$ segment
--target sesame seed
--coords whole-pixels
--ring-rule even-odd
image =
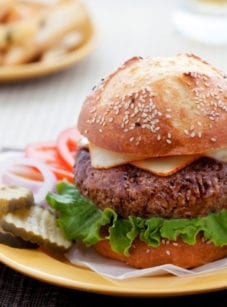
[[[161,139],[161,135],[159,133],[157,136],[157,140],[160,141]]]
[[[215,137],[211,137],[211,139],[209,139],[213,142],[216,142],[217,139]]]
[[[166,250],[166,253],[169,257],[171,254],[170,250]]]
[[[96,111],[96,107],[93,107],[90,109],[90,113],[94,113]]]
[[[133,142],[135,138],[133,137],[132,137],[128,140],[131,142]]]

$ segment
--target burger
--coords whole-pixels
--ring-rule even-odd
[[[122,261],[135,268],[146,268],[166,264],[172,264],[187,268],[193,268],[227,256],[227,80],[225,74],[194,54],[180,54],[174,57],[152,58],[133,57],[94,87],[82,106],[78,121],[78,128],[82,137],[75,159],[75,188],[71,187],[71,193],[77,198],[68,212],[68,219],[60,216],[59,223],[69,238],[82,241],[105,257]]]

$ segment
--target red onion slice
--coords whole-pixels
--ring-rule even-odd
[[[36,205],[46,205],[45,199],[46,195],[49,191],[54,191],[55,185],[57,181],[56,177],[53,173],[48,167],[48,166],[43,163],[32,158],[27,158],[15,154],[15,156],[12,156],[0,162],[0,183],[3,185],[16,185],[25,187],[29,189],[33,192]],[[37,170],[41,175],[42,181],[37,180]],[[31,172],[29,177],[29,167]],[[36,176],[34,178],[34,172],[36,172]],[[22,172],[24,168],[24,173]]]

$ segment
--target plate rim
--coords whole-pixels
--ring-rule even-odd
[[[116,280],[103,277],[97,273],[86,268],[76,266],[70,263],[65,258],[64,261],[53,254],[48,254],[40,248],[36,249],[21,249],[10,247],[0,243],[0,262],[14,270],[22,274],[46,283],[75,290],[84,291],[99,294],[103,294],[117,296],[146,297],[156,297],[179,296],[193,294],[198,294],[227,289],[226,281],[227,279],[227,269],[222,269],[206,273],[181,277],[170,275],[131,278],[126,280]],[[58,272],[53,272],[51,267],[55,267]],[[137,287],[142,284],[145,288]],[[216,283],[212,282],[216,277]],[[58,264],[57,268],[54,264]]]

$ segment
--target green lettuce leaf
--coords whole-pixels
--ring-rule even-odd
[[[165,219],[157,217],[152,217],[147,219],[139,217],[131,216],[127,219],[120,218],[115,211],[109,208],[102,211],[97,208],[93,202],[87,199],[71,184],[66,181],[58,182],[56,186],[57,193],[48,192],[46,199],[50,206],[56,210],[58,215],[57,220],[58,225],[63,231],[67,239],[74,240],[80,240],[84,242],[86,246],[90,246],[104,239],[109,239],[111,248],[115,251],[129,256],[129,250],[136,237],[139,236],[142,241],[146,242],[150,246],[159,247],[162,237],[171,240],[176,240],[179,236],[186,243],[191,245],[195,244],[197,235],[202,232],[205,239],[209,240],[218,246],[222,246],[227,245],[227,210],[223,210],[218,213],[213,213],[201,218],[185,219]],[[102,235],[100,230],[104,226],[108,227],[108,235]]]
[[[76,188],[73,185],[66,182],[67,181],[62,181],[56,185],[56,187],[58,194],[48,193],[46,197],[47,202],[60,214],[57,220],[59,227],[63,230],[65,235],[67,239],[72,240],[82,240],[87,246],[92,245],[104,238],[100,234],[100,227],[112,223],[112,220],[117,219],[117,214],[111,209],[107,209],[104,211],[97,210],[93,203],[82,196]]]

